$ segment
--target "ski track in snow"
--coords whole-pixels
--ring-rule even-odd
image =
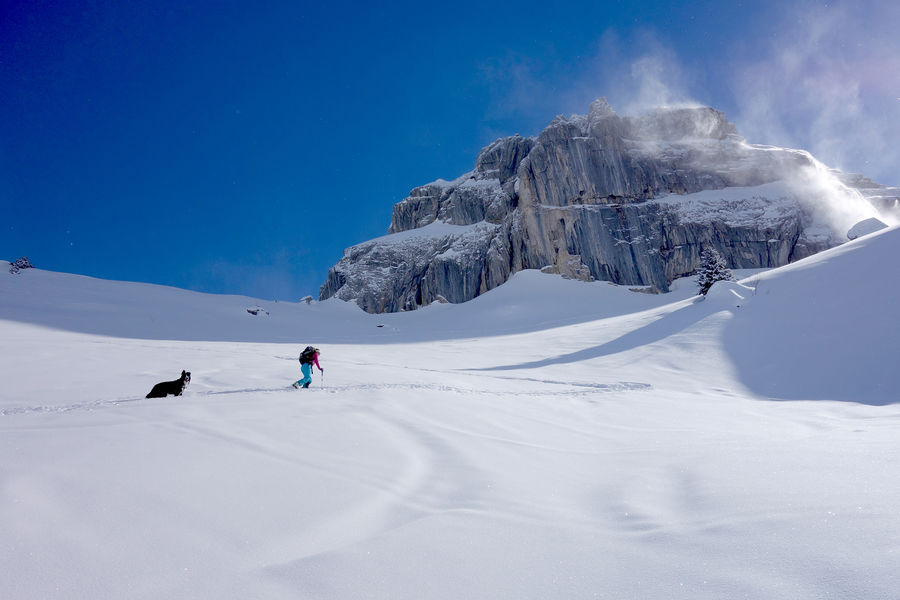
[[[30,406],[11,407],[0,409],[0,416],[8,416],[32,413],[62,413],[81,410],[90,411],[137,402],[146,399],[143,397],[131,397],[125,398],[102,400],[98,400],[91,402],[78,403],[66,405],[50,406],[46,405]]]
[[[280,578],[293,578],[312,569],[325,557],[399,530],[431,515],[477,513],[484,511],[479,492],[487,487],[488,475],[477,462],[465,456],[458,447],[418,424],[401,417],[390,417],[367,410],[370,426],[379,431],[384,444],[395,447],[406,461],[394,476],[388,479],[371,476],[354,479],[356,483],[364,483],[368,490],[353,507],[315,524],[307,533],[307,539],[324,541],[316,544],[305,544],[287,561],[283,555],[274,556],[263,571]]]
[[[347,384],[324,387],[312,387],[306,390],[299,390],[289,386],[274,388],[247,388],[220,390],[189,391],[178,397],[173,397],[168,400],[189,401],[193,398],[227,395],[248,394],[266,394],[290,392],[298,394],[329,394],[334,395],[350,391],[402,390],[417,391],[448,392],[458,394],[489,394],[493,393],[484,389],[470,388],[438,384],[392,383],[371,383],[369,384]],[[533,382],[542,384],[571,386],[584,389],[562,390],[504,391],[503,395],[530,397],[547,397],[554,396],[577,397],[614,392],[641,391],[653,389],[650,384],[631,382],[589,384],[527,378],[503,378],[519,381]],[[74,411],[92,411],[147,401],[152,402],[164,399],[138,396],[52,406],[47,405],[27,406],[17,406],[0,409],[0,416],[10,416],[34,413],[62,413]]]

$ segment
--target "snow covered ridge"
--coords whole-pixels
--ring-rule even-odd
[[[505,283],[513,273],[526,269],[540,269],[576,279],[601,280],[667,292],[672,281],[695,272],[703,249],[710,246],[722,254],[732,269],[774,268],[848,241],[847,232],[858,222],[875,217],[889,226],[900,222],[900,189],[881,186],[860,175],[842,173],[826,167],[805,151],[747,143],[721,112],[709,107],[665,108],[640,116],[618,116],[603,98],[593,102],[587,115],[559,116],[536,138],[516,136],[499,139],[481,150],[473,170],[450,182],[441,180],[413,189],[408,197],[395,205],[389,234],[398,234],[443,224],[470,228],[415,244],[397,244],[395,239],[381,238],[350,248],[330,272],[319,297],[354,301],[368,313],[412,310],[439,300],[462,303]]]
[[[477,337],[535,331],[645,310],[696,294],[696,284],[691,280],[679,281],[673,294],[664,296],[631,293],[627,288],[599,282],[586,282],[550,277],[532,269],[515,274],[506,284],[465,304],[435,303],[414,312],[374,315],[359,310],[355,305],[335,299],[313,303],[309,297],[298,302],[267,301],[241,296],[202,293],[154,284],[104,280],[91,277],[32,269],[13,275],[5,268],[9,263],[0,261],[0,323],[25,323],[51,329],[122,338],[215,342],[294,343],[307,339],[317,343],[371,343]],[[420,232],[467,231],[471,228],[436,224]],[[404,233],[388,237],[394,244],[414,243],[421,238]],[[545,308],[563,296],[567,302],[551,312]]]

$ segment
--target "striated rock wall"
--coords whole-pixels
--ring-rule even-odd
[[[855,204],[864,196],[883,206],[900,206],[895,191],[862,178],[826,171],[807,152],[747,144],[721,112],[708,108],[663,109],[640,117],[619,117],[602,98],[591,105],[589,114],[557,118],[536,138],[511,137],[500,139],[482,150],[472,171],[452,182],[439,181],[413,189],[409,196],[394,206],[389,235],[350,248],[330,272],[319,297],[352,300],[371,313],[411,310],[435,301],[464,302],[501,284],[518,270],[534,268],[586,280],[597,279],[667,291],[672,280],[695,272],[703,249],[712,245],[724,256],[731,268],[777,267],[845,241],[839,223],[824,223],[816,206],[822,202]]]
[[[346,300],[354,300],[366,311],[376,313],[409,310],[441,300],[457,303],[466,301],[500,284],[508,278],[509,272],[491,273],[486,267],[484,257],[489,254],[499,226],[482,222],[472,226],[456,226],[437,223],[360,244],[347,249],[341,261],[331,269],[319,296],[323,299],[334,296]]]

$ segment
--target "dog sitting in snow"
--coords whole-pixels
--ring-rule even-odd
[[[146,398],[160,398],[165,397],[170,394],[180,396],[191,379],[191,373],[183,370],[179,379],[172,381],[161,382],[153,386]]]

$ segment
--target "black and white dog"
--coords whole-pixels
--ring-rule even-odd
[[[183,370],[179,379],[172,381],[162,382],[154,385],[152,389],[146,398],[161,398],[171,394],[176,396],[180,396],[188,384],[191,380],[191,373]]]

